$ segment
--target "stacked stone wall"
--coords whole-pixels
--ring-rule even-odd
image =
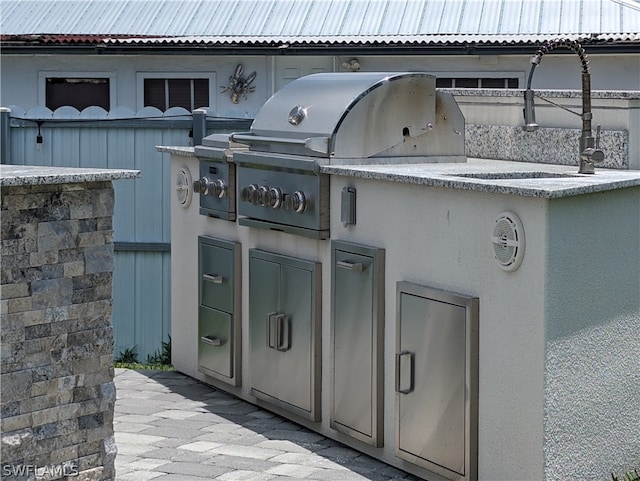
[[[1,314],[0,337],[1,467],[0,480],[114,480],[116,450],[113,432],[113,413],[116,394],[113,379],[112,287],[113,253],[112,220],[114,197],[111,181],[1,187]]]

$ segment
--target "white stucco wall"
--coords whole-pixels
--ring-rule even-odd
[[[545,479],[549,481],[572,479],[607,479],[611,472],[619,474],[636,467],[640,456],[640,358],[637,354],[640,336],[640,188],[629,189],[553,201],[550,206],[548,223],[549,241],[547,264],[548,277],[546,298],[545,371]]]
[[[523,480],[539,481],[543,475],[544,301],[545,201],[511,196],[500,196],[471,192],[333,176],[330,189],[335,194],[348,185],[357,188],[357,225],[344,228],[337,213],[331,219],[332,238],[384,248],[386,252],[385,272],[385,406],[384,431],[385,447],[381,450],[368,449],[369,453],[410,471],[417,469],[395,457],[395,390],[396,282],[405,281],[480,297],[479,479],[512,481],[514,471]],[[243,387],[234,392],[249,399],[248,353],[248,249],[254,247],[323,262],[322,309],[322,432],[349,444],[349,439],[329,428],[330,396],[330,310],[331,300],[330,241],[320,241],[239,226],[234,223],[207,218],[198,214],[198,195],[186,210],[172,200],[172,270],[173,361],[178,369],[202,380],[197,368],[197,234],[204,234],[241,242],[243,247]],[[495,216],[506,209],[515,211],[523,222],[527,237],[527,249],[522,266],[513,273],[504,272],[493,259],[490,237]],[[176,168],[187,165],[196,176],[198,162],[193,158],[172,156],[172,184]],[[340,196],[332,195],[331,212],[340,213]]]
[[[228,56],[160,55],[138,56],[82,55],[2,55],[0,102],[3,106],[17,105],[26,110],[45,104],[42,97],[43,83],[39,75],[47,73],[75,73],[108,75],[115,79],[116,85],[112,106],[126,106],[137,111],[142,106],[137,89],[137,74],[156,72],[183,74],[191,72],[214,72],[217,84],[213,90],[215,94],[211,103],[219,115],[252,116],[274,91],[280,88],[294,77],[321,71],[342,71],[341,63],[349,60],[352,56],[338,57],[324,56],[308,57],[290,56],[274,57],[258,56],[236,57]],[[494,74],[520,78],[520,88],[524,88],[530,65],[528,56],[486,56],[378,56],[358,57],[362,71],[404,71],[411,70],[426,71],[439,76],[478,76]],[[625,55],[591,55],[592,85],[593,90],[640,90],[640,53]],[[537,70],[533,85],[535,89],[580,89],[580,65],[577,57],[547,54]],[[255,92],[235,106],[229,101],[229,94],[220,93],[220,87],[227,84],[238,63],[242,63],[247,74],[256,70]]]

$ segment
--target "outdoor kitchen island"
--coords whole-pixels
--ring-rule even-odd
[[[316,240],[199,215],[196,201],[186,208],[172,201],[172,277],[173,361],[178,370],[270,409],[391,464],[428,479],[438,479],[422,466],[397,457],[398,405],[407,394],[398,393],[397,355],[407,349],[398,344],[399,302],[407,283],[478,299],[477,332],[464,333],[470,337],[458,343],[465,385],[464,403],[456,408],[472,416],[461,423],[477,449],[477,476],[473,459],[467,459],[469,479],[540,479],[560,479],[576,468],[586,476],[632,464],[639,447],[624,433],[638,422],[636,401],[640,393],[638,357],[627,355],[636,343],[640,320],[640,172],[596,169],[596,175],[577,175],[575,167],[473,159],[463,164],[326,166],[321,169],[330,176],[331,239]],[[250,261],[252,249],[310,261],[321,266],[320,350],[315,362],[319,372],[314,394],[320,397],[314,421],[255,397],[251,390]],[[371,421],[380,431],[376,447],[332,427],[334,380],[334,303],[333,278],[332,241],[384,249],[382,297],[375,306],[365,306],[369,338],[382,344],[370,346],[372,373],[378,360],[382,371],[374,375],[383,398],[376,404],[375,391],[368,400],[382,416]],[[198,367],[198,235],[233,242],[240,246],[240,307],[241,351],[236,386],[201,373]],[[496,259],[495,225],[499,217],[516,229],[519,243],[515,268],[502,258]],[[171,181],[174,186],[180,169],[198,172],[198,161],[191,148],[166,148],[172,154]],[[355,224],[343,225],[341,214],[343,188],[356,189]],[[427,333],[415,342],[430,346]],[[415,367],[414,384],[422,376]]]
[[[603,479],[636,464],[640,441],[628,435],[638,424],[637,400],[640,393],[640,361],[633,354],[640,323],[640,170],[596,168],[595,174],[578,174],[578,166],[465,157],[464,120],[450,94],[430,88],[427,74],[395,74],[378,79],[357,74],[327,104],[319,95],[333,77],[299,78],[284,96],[277,92],[260,111],[248,133],[206,137],[196,148],[160,147],[171,155],[171,185],[176,189],[172,207],[172,359],[177,369],[425,479],[477,480]],[[417,95],[391,102],[380,92],[388,86],[393,96]],[[625,158],[626,165],[638,165],[635,158]],[[428,112],[409,112],[414,104]],[[497,138],[495,144],[509,145],[508,139]],[[394,91],[391,83],[409,81]]]

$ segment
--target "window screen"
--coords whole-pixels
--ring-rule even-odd
[[[164,79],[148,78],[144,80],[144,106],[152,106],[164,111],[173,107],[182,107],[190,111],[200,107],[205,107],[209,106],[209,79],[190,79],[186,78]]]
[[[46,98],[46,107],[53,110],[63,106],[71,106],[81,111],[87,107],[94,106],[98,106],[108,111],[110,108],[110,91],[108,78],[57,78],[46,78],[45,96]]]
[[[500,88],[508,88],[513,89],[518,88],[518,78],[494,78],[490,77],[478,78],[468,77],[460,78],[446,77],[436,78],[436,88],[489,88],[493,89]]]

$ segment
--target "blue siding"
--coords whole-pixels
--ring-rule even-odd
[[[38,107],[27,113],[17,110],[14,114],[14,126],[10,129],[11,141],[11,163],[50,166],[140,169],[142,173],[141,179],[114,182],[115,199],[114,214],[114,242],[132,244],[143,242],[170,244],[170,211],[169,156],[156,150],[157,145],[189,145],[190,122],[183,122],[179,128],[166,126],[171,121],[139,119],[135,128],[112,127],[113,122],[104,122],[104,126],[95,124],[106,117],[106,112],[91,108],[80,113],[68,106],[53,112]],[[170,329],[170,251],[125,251],[116,249],[114,257],[113,310],[116,356],[125,349],[137,346],[140,360],[144,360],[161,348],[161,343],[168,340]],[[36,138],[38,130],[35,123],[17,119],[45,119],[41,129],[43,143],[37,149]],[[92,126],[84,126],[82,120],[92,122]],[[163,113],[146,111],[157,116]],[[131,112],[131,119],[137,115]]]
[[[13,105],[10,133],[10,163],[20,165],[140,169],[142,174],[140,179],[113,182],[115,194],[114,217],[114,237],[113,318],[116,356],[125,349],[137,346],[140,361],[154,354],[168,338],[171,330],[171,304],[170,253],[168,249],[171,237],[170,214],[171,189],[169,167],[169,154],[157,152],[156,145],[186,146],[190,144],[189,132],[192,127],[192,115],[184,109],[171,109],[164,114],[156,109],[144,109],[136,113],[120,106],[108,113],[98,107],[90,107],[80,112],[67,106],[52,112],[45,108],[38,107],[27,112]],[[237,121],[213,120],[217,133],[248,129],[249,119]],[[43,142],[38,148],[36,141],[38,130],[35,120],[45,120],[41,128]],[[164,250],[157,250],[157,245],[166,246]]]

